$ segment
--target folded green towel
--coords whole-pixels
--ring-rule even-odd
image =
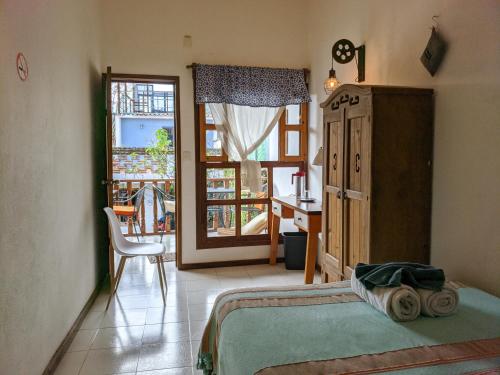
[[[382,264],[367,264],[359,263],[355,268],[355,276],[369,291],[375,287],[396,287],[405,284],[415,288],[420,288],[440,291],[444,284],[445,278],[443,270],[427,265],[405,262],[393,262]]]

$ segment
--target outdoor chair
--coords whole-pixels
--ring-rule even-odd
[[[175,214],[175,197],[167,193],[161,189],[154,185],[152,185],[153,189],[157,194],[157,198],[161,213],[161,217],[164,219],[163,225],[164,227],[162,231],[160,231],[160,242],[162,244],[163,236],[166,232],[167,226],[167,214],[171,213]]]
[[[120,203],[125,203],[130,201],[135,198],[135,202],[132,206],[128,205],[113,205],[113,210],[116,215],[127,217],[128,219],[132,221],[133,229],[138,241],[140,242],[138,232],[136,226],[138,226],[142,237],[143,237],[142,228],[139,222],[139,217],[140,209],[144,199],[145,187],[141,187],[137,192],[127,199],[118,201]]]

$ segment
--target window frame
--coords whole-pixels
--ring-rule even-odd
[[[261,161],[261,167],[268,169],[267,180],[267,198],[241,198],[241,166],[239,162],[228,161],[228,157],[222,148],[221,156],[206,156],[206,132],[210,130],[216,130],[215,124],[205,124],[205,104],[195,104],[195,132],[196,198],[196,242],[197,250],[231,247],[266,245],[270,245],[270,238],[272,215],[271,197],[273,196],[273,168],[297,167],[301,170],[307,171],[308,123],[308,103],[301,103],[301,113],[300,124],[296,125],[286,124],[286,109],[279,120],[278,161]],[[235,168],[235,194],[234,199],[228,199],[220,200],[208,199],[207,192],[207,169],[214,168]],[[235,236],[208,236],[208,223],[207,212],[208,206],[220,206],[222,205],[235,206]],[[267,204],[268,224],[267,233],[255,235],[241,235],[241,207],[250,204]],[[300,131],[300,156],[287,156],[284,147],[286,147],[283,139],[286,135],[286,130]]]

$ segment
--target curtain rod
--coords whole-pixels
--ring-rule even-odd
[[[197,65],[196,63],[193,63],[189,65],[186,65],[187,70],[188,69],[191,69]],[[307,68],[303,68],[302,70],[306,73],[309,74],[310,72],[311,71]]]

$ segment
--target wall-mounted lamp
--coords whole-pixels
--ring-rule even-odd
[[[323,147],[321,146],[318,151],[312,163],[312,165],[319,166],[323,166]]]
[[[333,62],[334,60],[338,63],[343,64],[350,63],[355,57],[358,70],[358,76],[356,80],[358,82],[363,82],[365,79],[365,46],[363,45],[355,47],[353,43],[346,39],[340,39],[332,46],[332,67],[329,73],[329,78],[324,83],[324,88],[326,93],[329,94],[341,83],[336,78],[335,70],[333,68]],[[355,56],[357,51],[357,57]]]

